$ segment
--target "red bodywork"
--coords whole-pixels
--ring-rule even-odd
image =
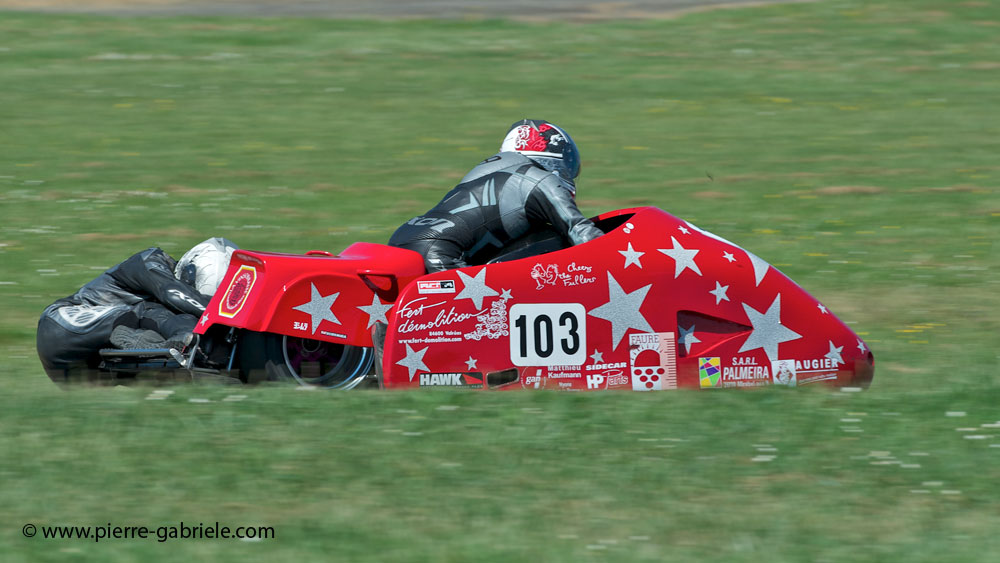
[[[794,282],[754,254],[653,207],[609,212],[594,219],[609,233],[579,246],[521,259],[425,275],[421,256],[413,252],[377,244],[356,243],[339,255],[291,255],[236,251],[226,277],[195,332],[217,324],[359,346],[371,346],[371,326],[380,320],[388,324],[382,367],[385,388],[442,386],[592,390],[754,387],[773,384],[800,385],[815,383],[868,387],[875,361],[863,340]]]

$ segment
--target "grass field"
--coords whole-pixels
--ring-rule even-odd
[[[0,552],[4,561],[271,560],[398,561],[996,561],[1000,556],[1000,339],[997,230],[1000,225],[1000,116],[1000,5],[990,2],[826,0],[822,2],[692,14],[670,21],[572,24],[487,21],[348,22],[281,19],[133,19],[0,13],[0,417]],[[46,380],[34,351],[34,327],[42,309],[136,250],[157,244],[176,256],[207,236],[226,236],[246,248],[278,251],[339,250],[354,240],[384,242],[399,223],[429,207],[475,163],[495,150],[508,123],[523,117],[542,117],[567,127],[584,152],[578,202],[587,214],[632,205],[656,205],[754,251],[797,281],[866,339],[877,358],[874,384],[865,394],[812,389],[722,393],[324,393],[282,388],[181,387],[168,394],[145,388],[58,390]],[[23,525],[169,525],[181,523],[274,526],[276,538],[264,540],[56,540],[22,536]]]

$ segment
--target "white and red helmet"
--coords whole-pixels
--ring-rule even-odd
[[[571,183],[580,173],[580,156],[576,145],[568,134],[562,129],[544,120],[533,120],[525,119],[512,124],[500,148],[500,152],[517,152],[531,159],[544,168],[557,174],[563,179]]]

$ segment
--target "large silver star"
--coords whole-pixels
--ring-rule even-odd
[[[730,285],[723,286],[716,280],[716,288],[712,291],[708,292],[716,297],[716,302],[717,306],[722,300],[730,301],[727,292]]]
[[[778,294],[765,313],[760,313],[743,302],[743,307],[753,328],[751,333],[738,352],[740,353],[760,348],[764,350],[769,360],[774,361],[779,358],[778,347],[780,343],[798,339],[801,335],[780,324],[780,294]]]
[[[692,344],[702,342],[694,334],[695,325],[692,325],[690,328],[686,329],[678,325],[679,332],[678,343],[684,345],[686,354],[690,354],[690,348]]]
[[[704,235],[742,250],[748,257],[753,265],[756,283],[758,286],[771,267],[768,263],[752,253],[733,243],[708,231],[705,231],[690,223],[686,222],[688,226]],[[734,261],[733,255],[725,251],[723,257],[731,263]]]
[[[654,331],[640,311],[646,295],[653,284],[647,285],[630,293],[625,293],[610,272],[607,273],[609,290],[609,302],[590,311],[589,315],[611,322],[614,344],[613,349],[617,347],[629,328],[640,330],[649,333]]]
[[[770,264],[752,253],[743,249],[751,262],[754,270],[756,286],[760,286],[759,285],[770,268]]]
[[[471,371],[472,370],[477,369],[477,364],[478,360],[471,357],[471,354],[469,358],[465,363],[467,364],[467,368]]]
[[[595,349],[595,351],[593,354],[589,356],[593,361],[594,364],[599,364],[604,362],[603,357],[603,353]]]
[[[377,322],[381,322],[388,325],[387,313],[395,304],[382,304],[378,296],[373,294],[373,300],[371,305],[363,306],[358,306],[356,307],[369,315],[369,320],[366,328],[370,328]]]
[[[316,287],[314,283],[311,283],[311,300],[292,309],[311,315],[311,330],[314,335],[323,320],[327,320],[336,324],[341,324],[332,311],[332,306],[339,296],[339,292],[326,296],[322,296]]]
[[[694,249],[685,249],[672,235],[671,239],[673,246],[671,249],[658,249],[658,251],[674,259],[675,261],[675,279],[686,269],[690,269],[699,275],[702,275],[698,266],[693,260],[700,250]]]
[[[841,353],[843,349],[843,346],[835,347],[832,341],[828,341],[830,350],[824,357],[839,364],[844,363]]]
[[[626,269],[631,265],[636,265],[642,270],[642,266],[640,260],[641,256],[645,254],[644,252],[635,251],[629,241],[627,250],[617,251],[625,257],[625,263],[622,269]]]
[[[485,297],[501,295],[497,291],[487,286],[485,281],[486,269],[484,266],[474,277],[468,275],[461,271],[457,272],[462,281],[464,287],[460,293],[454,299],[471,299],[476,309],[481,309],[483,300]]]
[[[395,364],[405,367],[409,370],[409,380],[412,381],[418,370],[429,371],[423,360],[423,358],[429,347],[424,348],[418,352],[414,351],[412,347],[408,344],[406,344],[407,355]]]

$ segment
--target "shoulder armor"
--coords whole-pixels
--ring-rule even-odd
[[[458,184],[463,184],[493,173],[504,171],[513,172],[518,168],[527,165],[534,167],[534,163],[528,158],[516,152],[501,152],[484,160],[474,167]]]

